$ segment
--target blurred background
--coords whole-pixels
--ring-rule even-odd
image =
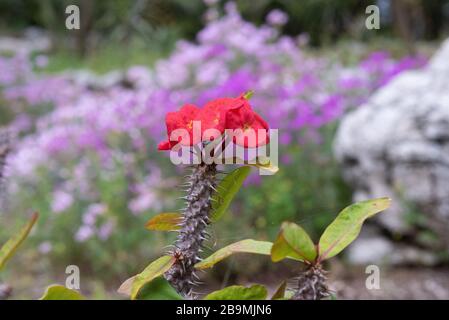
[[[326,266],[332,271],[331,280],[339,298],[449,298],[448,248],[449,214],[449,44],[442,45],[449,32],[449,0],[274,0],[240,1],[199,0],[75,1],[0,0],[0,125],[11,131],[13,149],[7,160],[0,218],[0,243],[4,242],[25,220],[33,209],[42,215],[30,238],[0,277],[14,288],[13,299],[37,298],[50,283],[65,283],[65,266],[78,265],[81,271],[81,291],[92,299],[119,299],[116,289],[127,278],[139,272],[171,242],[175,235],[147,231],[144,223],[157,213],[174,211],[181,207],[179,185],[185,170],[171,164],[167,155],[157,151],[157,144],[165,135],[164,115],[188,102],[200,105],[211,99],[255,90],[251,105],[279,132],[280,170],[275,176],[251,175],[224,219],[211,227],[211,251],[245,238],[273,241],[282,221],[295,221],[311,233],[316,240],[335,215],[352,201],[370,197],[392,196],[396,205],[370,224],[346,255]],[[224,262],[205,276],[206,290],[232,284],[258,282],[274,288],[282,279],[297,272],[298,265],[286,263],[273,264],[264,257],[239,256]],[[365,267],[372,263],[381,266],[381,290],[365,289]],[[65,8],[72,3],[80,7],[81,29],[67,30]],[[368,29],[366,7],[375,4],[380,10],[380,29]]]

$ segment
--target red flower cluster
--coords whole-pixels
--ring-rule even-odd
[[[228,129],[233,131],[233,141],[241,146],[253,148],[258,146],[265,145],[268,141],[268,125],[262,117],[253,111],[248,101],[243,94],[236,98],[220,98],[209,102],[202,108],[189,104],[184,105],[178,112],[169,112],[166,116],[166,123],[168,140],[160,143],[158,147],[159,150],[171,150],[176,144],[187,145],[195,145],[201,141],[211,141],[219,135],[223,135]],[[177,140],[170,140],[172,133],[180,128],[176,135]],[[200,123],[200,130],[195,129],[195,123]]]

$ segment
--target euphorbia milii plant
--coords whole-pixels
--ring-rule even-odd
[[[249,168],[245,166],[237,169],[222,179],[217,178],[222,173],[217,170],[217,163],[203,160],[192,166],[192,171],[185,184],[185,206],[181,213],[162,213],[149,221],[147,227],[153,230],[177,230],[179,235],[167,255],[155,261],[139,275],[130,279],[122,285],[121,291],[129,292],[132,298],[136,298],[141,288],[155,277],[163,275],[176,291],[186,298],[195,298],[193,288],[197,279],[194,266],[201,261],[200,254],[204,240],[208,237],[207,226],[213,221],[217,219],[224,213],[249,172]],[[191,104],[186,104],[176,112],[171,112],[166,115],[167,139],[159,144],[158,149],[162,151],[171,151],[175,152],[184,147],[194,147],[200,150],[204,148],[209,144],[218,140],[222,142],[212,153],[221,151],[226,141],[227,136],[232,137],[232,142],[244,148],[256,148],[268,143],[268,124],[262,117],[253,110],[249,102],[250,92],[235,98],[220,98],[209,102],[201,108]],[[276,169],[265,163],[263,167],[275,171]]]

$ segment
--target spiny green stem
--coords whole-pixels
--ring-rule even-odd
[[[191,176],[187,177],[188,192],[185,198],[186,203],[186,207],[183,211],[183,221],[171,254],[176,257],[176,262],[169,271],[165,273],[165,277],[178,292],[186,298],[194,298],[193,288],[196,284],[197,277],[195,274],[194,265],[201,260],[199,256],[203,243],[207,236],[206,228],[210,221],[210,215],[212,208],[211,200],[216,184],[216,174],[217,172],[215,164],[207,165],[203,163],[193,168]]]

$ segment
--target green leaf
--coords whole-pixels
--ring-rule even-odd
[[[250,253],[266,255],[270,255],[272,244],[271,242],[262,241],[258,241],[250,239],[246,239],[227,246],[217,251],[213,254],[207,258],[200,262],[195,265],[195,268],[200,269],[205,269],[209,268],[213,266],[217,263],[233,254],[238,253]]]
[[[289,257],[298,261],[304,262],[305,261],[301,256],[297,254],[294,250],[287,242],[284,238],[282,234],[279,234],[276,239],[271,250],[271,258],[273,262],[277,262]]]
[[[332,257],[338,254],[352,242],[354,241],[360,232],[363,222],[368,218],[390,207],[391,199],[387,198],[379,198],[377,199],[369,200],[350,205],[340,212],[336,218],[326,229],[322,235],[319,242],[319,256],[318,260],[321,261]]]
[[[176,231],[180,229],[180,223],[182,223],[182,215],[179,213],[162,213],[157,215],[148,221],[145,226],[147,230],[164,231]]]
[[[252,90],[248,90],[250,91],[246,91],[243,96],[244,98],[248,100],[252,98],[251,97],[254,95],[254,91]]]
[[[257,156],[256,163],[254,164],[248,164],[251,166],[258,167],[256,168],[262,169],[268,171],[273,174],[277,173],[279,171],[279,167],[272,164],[269,158],[259,156],[258,158]]]
[[[263,156],[259,156],[254,160],[246,161],[238,157],[227,158],[223,159],[223,164],[238,164],[250,166],[267,171],[271,172],[273,174],[278,172],[279,171],[279,167],[272,164],[269,158]]]
[[[38,217],[38,213],[34,213],[29,221],[26,225],[22,227],[22,229],[11,238],[1,247],[0,252],[0,271],[4,267],[8,260],[12,257],[19,246],[21,245],[28,235],[36,221]]]
[[[149,283],[144,286],[140,291],[136,299],[139,300],[184,300],[168,282],[167,280],[162,277],[158,277]]]
[[[163,256],[158,259],[154,261],[144,270],[139,274],[127,280],[122,284],[118,290],[119,293],[130,295],[132,300],[136,299],[140,291],[145,285],[149,283],[156,278],[162,275],[170,269],[175,262],[175,258],[171,256]]]
[[[50,285],[46,290],[44,294],[40,299],[41,300],[84,300],[85,298],[78,292],[74,290],[70,289],[67,288],[61,285]]]
[[[204,298],[204,300],[265,300],[267,296],[267,291],[265,287],[261,285],[254,285],[250,287],[238,286],[231,286],[211,293]]]
[[[274,300],[281,299],[285,298],[285,293],[287,285],[287,282],[285,281],[283,281],[279,286],[271,298],[271,300]]]
[[[281,229],[276,240],[273,245],[271,252],[272,261],[276,262],[290,256],[291,257],[303,261],[313,262],[316,258],[317,252],[314,244],[306,232],[299,226],[294,223],[288,222],[284,222],[281,227]]]
[[[217,192],[215,192],[213,196],[214,200],[212,206],[211,220],[214,222],[218,221],[225,213],[233,199],[241,187],[244,181],[250,172],[250,168],[246,166],[236,169],[227,175],[220,183],[217,187]]]

